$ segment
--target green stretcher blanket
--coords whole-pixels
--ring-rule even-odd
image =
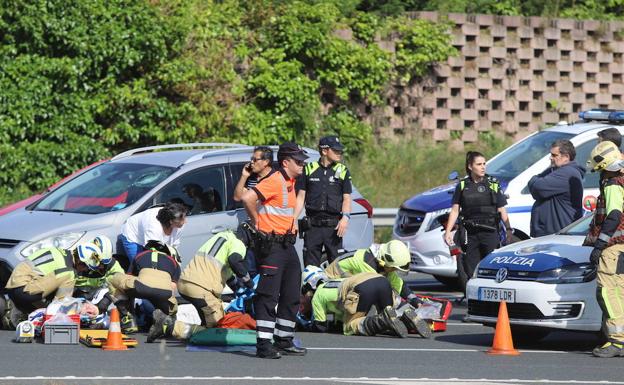
[[[229,346],[252,345],[256,345],[256,331],[254,330],[223,328],[209,328],[193,334],[189,340],[190,345],[209,346]]]

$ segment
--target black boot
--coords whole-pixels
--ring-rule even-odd
[[[407,337],[408,333],[406,326],[397,318],[395,310],[392,307],[388,306],[381,313],[374,316],[370,316],[365,318],[362,324],[362,328],[365,335],[373,336],[379,334],[383,334],[385,333],[403,338]]]
[[[278,351],[273,345],[269,339],[257,339],[257,345],[256,356],[260,358],[273,359],[277,359],[281,358],[281,354]]]
[[[153,323],[149,330],[146,343],[151,343],[159,338],[163,338],[171,337],[172,335],[174,324],[175,322],[172,317],[164,314],[161,310],[158,309],[153,312]]]
[[[126,300],[120,300],[115,303],[115,305],[119,311],[120,315],[120,325],[123,333],[128,334],[133,334],[138,332],[138,326],[135,319],[134,315],[132,313],[132,309],[130,306],[130,302]]]
[[[283,355],[303,356],[307,354],[307,349],[295,346],[292,338],[286,338],[274,337],[274,342],[273,346],[277,349],[277,351]]]
[[[432,334],[431,328],[428,322],[418,317],[414,310],[408,309],[401,315],[400,319],[405,325],[409,331],[415,332],[424,338],[431,338]]]

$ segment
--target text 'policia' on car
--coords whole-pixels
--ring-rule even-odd
[[[594,109],[578,113],[581,120],[573,123],[562,122],[552,127],[538,131],[517,142],[500,153],[487,162],[487,174],[497,178],[507,198],[507,209],[515,240],[529,239],[529,233],[531,208],[534,202],[527,185],[530,178],[546,169],[550,163],[550,146],[555,140],[568,139],[575,145],[577,159],[587,159],[591,151],[597,144],[597,132],[614,126],[624,135],[624,111]],[[452,173],[451,182],[416,195],[403,202],[396,217],[393,229],[393,238],[408,242],[412,258],[411,270],[431,274],[440,282],[451,285],[457,285],[457,268],[455,256],[450,255],[449,248],[444,242],[441,222],[450,211],[452,194],[457,183],[457,173]],[[585,196],[598,197],[599,173],[586,173],[583,182]]]

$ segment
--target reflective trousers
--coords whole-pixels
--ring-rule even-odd
[[[294,336],[294,330],[296,323],[296,315],[298,310],[301,290],[301,265],[296,251],[293,245],[287,244],[273,243],[265,254],[257,255],[257,267],[260,278],[253,301],[257,325],[257,337],[259,346],[267,343],[273,338],[285,340],[292,340]]]
[[[624,245],[618,244],[607,248],[601,254],[597,271],[597,300],[603,312],[603,327],[607,332],[609,341],[624,344]]]
[[[373,306],[377,309],[377,312],[381,312],[385,307],[393,305],[394,297],[392,289],[388,280],[382,276],[367,279],[367,280],[358,284],[351,290],[346,295],[343,301],[343,306],[345,310],[343,322],[343,335],[363,334],[360,326]]]
[[[157,308],[169,315],[174,315],[177,311],[177,301],[173,295],[170,275],[164,271],[148,268],[144,268],[139,273],[138,277],[132,275],[121,273],[117,273],[111,278],[110,283],[115,291],[113,295],[117,300],[122,299],[139,298],[148,300]]]
[[[173,337],[180,339],[188,339],[193,334],[207,328],[215,327],[219,321],[223,318],[224,314],[223,302],[221,301],[220,296],[196,284],[181,279],[178,283],[178,291],[182,297],[189,301],[196,309],[200,317],[202,324],[198,325],[187,324],[176,320],[173,331]]]

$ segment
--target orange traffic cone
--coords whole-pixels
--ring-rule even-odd
[[[496,355],[521,355],[518,350],[514,349],[511,332],[507,309],[506,302],[502,301],[499,306],[499,311],[492,348],[487,350],[487,354]]]
[[[124,345],[121,331],[120,322],[120,317],[119,312],[117,308],[112,308],[110,316],[110,324],[107,338],[106,343],[102,345],[102,350],[127,350],[128,348]]]

